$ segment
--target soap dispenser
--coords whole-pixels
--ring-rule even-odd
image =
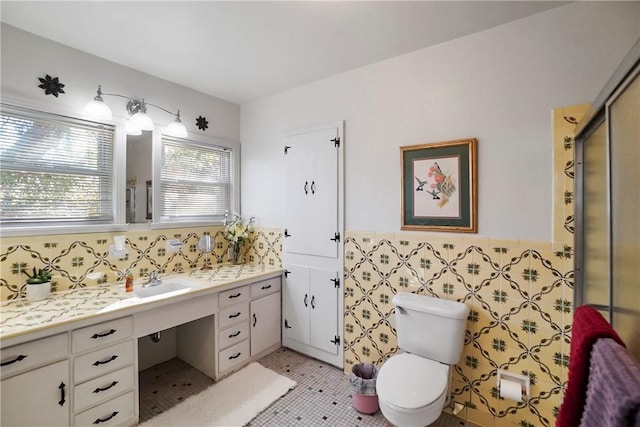
[[[133,280],[134,282],[133,272],[131,268],[130,268],[126,270],[125,283],[125,289],[127,293],[132,292],[133,290]]]

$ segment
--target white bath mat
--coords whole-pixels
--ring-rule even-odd
[[[220,427],[243,426],[296,385],[295,381],[278,374],[255,362],[237,372],[163,413],[145,422],[140,426],[149,427],[163,426],[172,427],[200,427],[211,426]]]

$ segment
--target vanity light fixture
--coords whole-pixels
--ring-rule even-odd
[[[126,134],[134,136],[143,134],[141,129],[136,127],[132,124],[130,120],[126,120]]]
[[[165,108],[148,102],[136,100],[124,95],[109,93],[103,93],[99,84],[96,96],[85,105],[84,112],[86,115],[95,120],[112,120],[113,116],[110,108],[104,101],[103,96],[114,96],[124,98],[128,100],[126,108],[131,117],[127,122],[127,135],[137,135],[141,134],[141,130],[153,130],[154,125],[152,119],[147,113],[147,106],[152,106],[164,111],[176,117],[167,127],[166,134],[177,137],[187,137],[188,133],[186,128],[182,122],[180,116],[180,110],[174,113]]]

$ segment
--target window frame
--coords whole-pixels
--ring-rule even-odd
[[[27,221],[10,225],[6,224],[0,224],[0,234],[4,237],[77,233],[105,232],[110,231],[122,231],[127,229],[126,224],[122,224],[122,219],[124,215],[119,212],[119,205],[124,202],[124,189],[120,192],[120,187],[124,185],[125,180],[123,176],[124,170],[120,165],[120,160],[123,155],[123,142],[125,138],[124,129],[124,121],[118,120],[99,122],[89,120],[81,115],[77,111],[66,106],[55,106],[55,109],[48,105],[30,102],[10,96],[3,96],[2,103],[8,107],[28,110],[45,115],[59,116],[73,120],[78,120],[114,126],[114,137],[112,151],[113,162],[111,172],[112,184],[112,221],[99,223],[92,221],[63,221],[47,223],[41,222],[31,222]]]
[[[110,224],[26,225],[22,226],[8,227],[0,226],[0,237],[19,237],[23,236],[117,232],[139,231],[159,229],[223,225],[223,221],[177,221],[163,222],[154,220],[150,223],[137,223],[127,224],[126,219],[126,154],[127,148],[126,117],[114,115],[113,120],[98,122],[115,126],[115,137],[113,151],[113,197],[114,221]],[[232,158],[231,165],[231,211],[240,212],[240,162],[241,146],[240,142],[216,136],[210,136],[198,133],[190,132],[188,138],[193,141],[204,144],[209,144],[230,149]],[[7,104],[51,114],[66,116],[74,119],[87,120],[80,112],[80,108],[61,104],[55,104],[3,94],[2,102]],[[152,136],[152,179],[159,182],[160,174],[159,167],[161,160],[161,135],[166,132],[166,127],[156,123]],[[152,188],[154,201],[159,198],[159,185]],[[153,218],[158,218],[159,213],[153,205]]]
[[[191,142],[202,145],[225,149],[230,151],[231,160],[230,169],[230,185],[231,199],[230,203],[232,212],[238,212],[240,208],[240,187],[238,184],[240,181],[240,143],[222,138],[218,137],[212,137],[199,134],[189,133],[188,137],[183,139]],[[194,219],[168,219],[160,217],[160,210],[158,204],[153,203],[152,210],[152,216],[153,220],[150,224],[150,229],[155,229],[222,225],[224,221],[223,218],[202,220]],[[153,182],[160,182],[162,158],[162,137],[165,133],[165,127],[157,126],[152,136],[152,170]],[[153,200],[160,200],[160,185],[153,185],[152,190],[152,194]],[[173,140],[180,140],[180,138],[169,136]]]

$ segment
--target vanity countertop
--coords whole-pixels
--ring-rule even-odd
[[[161,278],[178,276],[198,282],[198,286],[174,296],[166,295],[149,298],[140,298],[131,293],[126,293],[124,283],[99,285],[53,293],[44,301],[30,302],[25,299],[6,301],[0,307],[1,312],[0,325],[0,341],[63,325],[67,323],[93,318],[105,314],[117,313],[125,315],[152,307],[194,297],[199,294],[208,293],[241,284],[279,276],[282,272],[282,268],[248,264],[242,265],[221,264],[210,270],[192,270],[184,273],[162,275]],[[140,286],[142,282],[136,282],[134,286]]]

